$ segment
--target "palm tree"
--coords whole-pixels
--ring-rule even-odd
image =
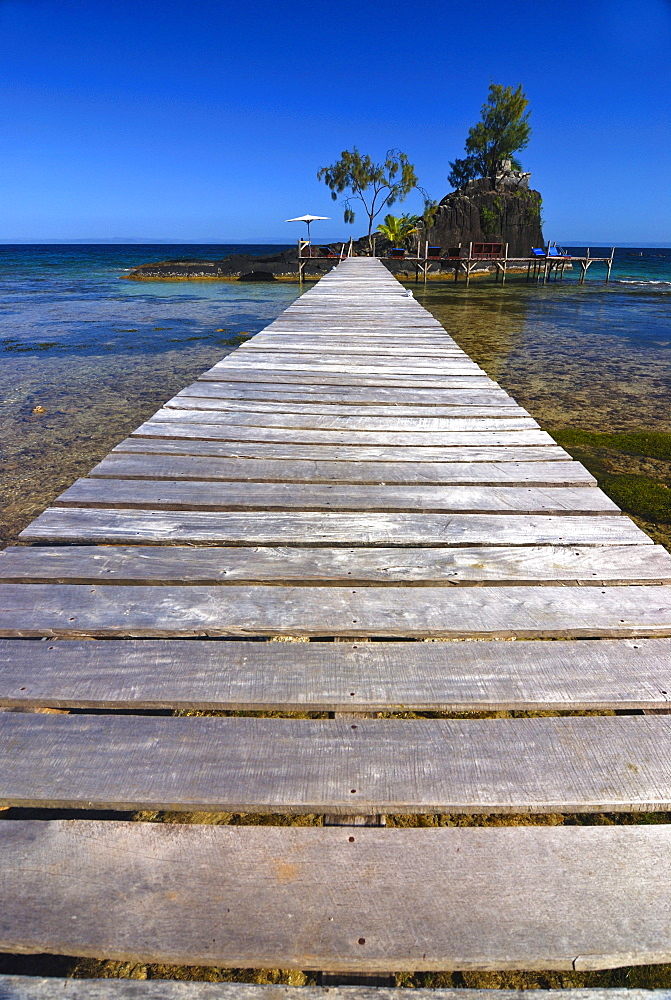
[[[417,225],[417,216],[405,215],[398,217],[389,214],[385,216],[384,223],[378,225],[378,232],[389,240],[395,248],[402,247],[409,236],[418,232]]]

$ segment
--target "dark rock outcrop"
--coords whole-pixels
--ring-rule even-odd
[[[185,261],[175,260],[162,261],[141,265],[132,269],[126,277],[132,280],[165,279],[236,279],[257,281],[266,280],[273,280],[277,277],[298,277],[297,249],[291,248],[272,255],[256,256],[248,254],[239,254],[231,255],[220,260]],[[329,270],[337,261],[320,260],[306,264],[304,271],[306,276],[318,276]]]
[[[275,281],[275,275],[271,271],[265,270],[252,270],[252,271],[241,274],[238,280],[245,282],[268,281]]]
[[[508,243],[508,255],[516,257],[528,257],[532,247],[544,246],[541,224],[541,194],[528,188],[529,174],[507,170],[498,177],[495,185],[490,179],[478,179],[447,195],[441,202],[432,227],[427,232],[425,238],[432,244],[447,248],[461,244],[466,250],[469,243],[493,241]]]

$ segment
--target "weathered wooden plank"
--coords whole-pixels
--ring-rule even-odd
[[[369,308],[366,315],[353,317],[347,315],[346,303],[342,300],[346,297],[340,293],[341,307],[333,324],[336,329],[349,330],[360,327],[364,331],[382,331],[396,328],[434,330],[444,336],[449,336],[443,326],[426,310],[413,314],[402,314],[394,308],[391,312],[387,309],[384,313],[376,307]],[[291,327],[291,324],[298,324],[299,329],[310,327],[312,321],[310,312],[303,310],[294,310],[289,307],[269,324],[267,329],[280,330]],[[314,317],[314,324],[319,330],[323,325],[323,321]]]
[[[190,825],[26,820],[0,823],[0,862],[6,901],[0,922],[0,948],[11,952],[64,954],[177,964],[363,971],[433,969],[592,969],[671,960],[668,914],[671,903],[671,827],[665,825],[406,829]]]
[[[363,295],[358,297],[353,285],[352,290],[346,295],[342,295],[342,285],[330,301],[320,300],[320,297],[306,294],[294,301],[283,313],[284,318],[290,320],[302,318],[327,328],[331,319],[335,318],[341,322],[353,324],[362,318],[381,327],[389,322],[404,326],[416,324],[423,325],[427,320],[427,313],[419,303],[401,294],[391,297],[386,289],[378,296]],[[357,296],[358,300],[351,296]]]
[[[370,712],[409,711],[564,711],[668,708],[671,704],[671,639],[615,639],[497,642],[340,642],[278,643],[193,639],[186,643],[162,639],[39,642],[5,638],[0,641],[0,706],[151,710],[166,709]]]
[[[447,334],[441,325],[428,327],[397,325],[385,322],[382,326],[369,326],[363,319],[355,324],[344,326],[333,323],[326,329],[313,326],[303,318],[295,322],[293,316],[291,320],[271,324],[258,335],[278,343],[288,342],[299,343],[303,341],[320,342],[328,346],[329,338],[334,342],[354,345],[363,344],[382,349],[386,346],[405,348],[411,344],[448,349],[463,350],[457,342]],[[243,346],[252,342],[248,340]]]
[[[93,478],[79,480],[57,497],[55,504],[59,506],[141,508],[164,510],[324,510],[446,512],[471,513],[620,514],[619,507],[602,491],[591,486],[534,488],[528,487],[476,486],[362,485],[322,484],[191,481],[111,480]]]
[[[671,589],[667,587],[496,587],[480,588],[328,587],[242,586],[144,586],[41,584],[1,584],[0,589],[0,635],[8,637],[77,636],[272,636],[276,635],[483,638],[665,637],[671,635]]]
[[[496,418],[529,416],[521,406],[499,405],[495,402],[490,405],[452,405],[428,407],[398,404],[392,405],[359,405],[350,403],[308,402],[255,400],[240,400],[202,397],[196,394],[190,395],[186,390],[166,402],[165,407],[188,410],[204,410],[248,414],[278,414],[282,413],[316,415],[336,417],[386,417],[391,419],[401,417],[439,418],[443,417],[481,417]]]
[[[426,446],[406,447],[358,445],[299,444],[290,442],[228,441],[205,441],[195,438],[143,437],[138,436],[121,442],[112,452],[159,453],[178,455],[207,455],[239,459],[306,460],[339,462],[351,465],[367,462],[390,464],[413,463],[422,466],[433,463],[476,463],[483,462],[494,465],[512,463],[519,465],[529,462],[534,465],[559,460],[565,465],[571,460],[569,454],[557,445],[503,446],[454,446],[434,447]]]
[[[431,314],[424,310],[402,313],[397,307],[398,299],[393,303],[387,303],[391,308],[382,308],[383,303],[368,304],[365,310],[357,309],[355,313],[348,311],[346,302],[342,301],[335,316],[320,316],[311,309],[294,309],[290,306],[268,325],[275,329],[281,329],[294,323],[308,327],[313,326],[319,329],[327,327],[331,319],[340,328],[347,330],[359,323],[367,330],[383,330],[387,328],[414,329],[435,329],[445,331]],[[341,300],[347,297],[339,290]]]
[[[388,371],[403,375],[424,374],[436,375],[482,373],[483,369],[468,358],[454,357],[447,359],[389,357],[382,355],[361,355],[351,360],[340,351],[330,354],[326,352],[316,353],[307,356],[300,353],[263,352],[259,349],[254,351],[232,353],[217,365],[222,368],[244,370],[248,367],[254,370],[276,369],[292,371],[311,371],[320,370],[350,372],[354,374],[384,374]]]
[[[453,362],[433,365],[417,363],[413,365],[401,363],[384,365],[379,361],[371,359],[351,364],[344,362],[301,363],[300,361],[253,358],[248,359],[228,357],[220,365],[219,370],[225,374],[232,373],[250,374],[257,377],[264,374],[272,378],[276,372],[279,376],[305,373],[309,377],[321,377],[321,371],[327,375],[342,373],[346,376],[364,377],[368,375],[375,377],[397,377],[402,379],[423,378],[436,380],[444,376],[457,376],[461,378],[482,378],[484,374],[483,370],[473,363]]]
[[[117,478],[228,480],[292,482],[390,483],[443,483],[447,485],[523,485],[527,486],[562,485],[595,485],[595,479],[578,462],[555,460],[551,461],[489,462],[478,461],[476,455],[473,462],[356,462],[313,460],[286,457],[278,459],[221,457],[236,450],[234,446],[211,442],[196,442],[172,440],[127,439],[91,471],[90,475]],[[543,457],[555,459],[554,449],[543,449]],[[320,451],[313,447],[310,452]]]
[[[320,340],[328,347],[325,336],[331,333],[335,340],[381,347],[386,345],[406,349],[416,342],[420,344],[432,341],[428,346],[457,350],[463,349],[441,327],[425,326],[401,318],[401,323],[396,323],[390,315],[378,322],[368,323],[361,314],[344,317],[335,312],[328,316],[313,316],[306,312],[282,318],[280,323],[270,325],[257,334],[259,344],[267,340],[282,344],[286,336],[287,341]],[[374,316],[378,310],[378,305],[372,303],[369,307],[369,314]],[[250,338],[239,346],[246,347],[257,338]]]
[[[179,511],[50,507],[39,516],[18,536],[24,541],[149,542],[173,544],[181,542],[227,544],[296,545],[408,545],[425,546],[498,545],[601,545],[654,544],[628,517],[608,515],[472,514],[351,512],[257,511],[243,512]]]
[[[299,428],[238,426],[233,424],[195,423],[176,419],[171,421],[153,418],[140,425],[134,432],[132,436],[165,437],[183,437],[204,440],[229,440],[307,444],[386,445],[400,449],[405,446],[414,447],[488,446],[499,447],[535,446],[540,445],[551,446],[555,443],[548,433],[539,429],[464,431],[402,431],[326,430]],[[411,459],[415,461],[421,456],[415,453]]]
[[[458,388],[473,390],[481,388],[492,390],[498,389],[497,383],[485,375],[446,375],[438,377],[420,376],[409,376],[390,374],[336,374],[328,372],[318,373],[301,372],[296,373],[256,370],[240,371],[231,367],[212,368],[200,375],[198,381],[211,381],[229,383],[240,383],[250,386],[275,386],[276,391],[281,391],[283,386],[330,386],[408,389],[442,390],[444,392]]]
[[[243,381],[230,382],[223,380],[210,381],[202,379],[183,390],[184,394],[227,399],[252,399],[289,402],[304,402],[319,401],[365,405],[393,405],[404,403],[420,406],[466,405],[472,403],[516,406],[515,400],[493,382],[486,387],[451,386],[433,390],[421,388],[415,389],[373,386],[367,387],[321,386],[310,384],[279,386],[273,383],[247,383]]]
[[[274,413],[248,413],[221,411],[210,407],[205,409],[181,407],[171,408],[166,406],[158,410],[151,418],[152,422],[159,421],[220,424],[228,427],[251,426],[330,430],[379,431],[407,432],[473,431],[477,432],[538,429],[538,423],[527,415],[511,414],[493,418],[485,416],[418,416],[404,417],[389,413],[383,416],[366,415],[344,416],[321,415],[298,411]]]
[[[296,331],[268,327],[240,346],[239,350],[268,345],[273,349],[287,347],[291,350],[311,349],[321,346],[329,349],[336,345],[363,353],[380,353],[385,354],[391,352],[409,354],[415,347],[422,356],[425,349],[432,357],[436,352],[468,355],[456,342],[438,328],[405,330],[399,329],[365,331],[358,324],[356,329],[323,331],[304,329]]]
[[[328,330],[332,322],[338,322],[345,326],[355,327],[360,321],[367,322],[380,329],[393,327],[410,330],[416,327],[425,327],[425,315],[420,306],[412,304],[404,308],[400,298],[395,302],[365,300],[351,306],[343,300],[342,294],[339,301],[329,304],[312,301],[298,302],[288,307],[284,314],[285,321],[294,322],[302,322],[315,329]]]
[[[444,327],[427,313],[424,317],[414,318],[396,317],[392,314],[387,314],[383,319],[375,320],[377,308],[371,307],[367,315],[350,318],[339,316],[334,317],[327,323],[321,319],[313,321],[307,313],[282,314],[263,330],[276,335],[290,334],[301,335],[332,335],[355,339],[359,336],[384,338],[393,336],[405,338],[406,342],[410,339],[434,336],[442,342],[456,343],[446,332]]]
[[[69,979],[0,975],[0,995],[7,1000],[83,1000],[280,1000],[310,1000],[405,1000],[403,988],[366,986],[282,987],[234,982],[116,979]],[[542,1000],[671,1000],[671,990],[613,989],[590,988],[589,991],[572,989],[542,991]],[[417,989],[412,994],[419,1000],[491,1000],[486,990],[460,989]],[[538,1000],[541,991],[496,990],[497,1000]]]
[[[400,330],[383,332],[376,331],[371,335],[357,326],[356,335],[351,332],[345,333],[303,330],[299,332],[281,331],[267,327],[251,338],[242,343],[236,350],[245,351],[260,346],[270,345],[273,349],[287,347],[292,350],[317,345],[329,350],[335,345],[349,345],[357,352],[366,354],[371,347],[370,353],[398,352],[404,355],[411,355],[414,347],[426,348],[429,353],[442,352],[453,352],[468,356],[464,350],[445,333],[441,334],[435,327],[418,332],[416,328],[406,332]]]
[[[312,360],[313,356],[343,360],[342,349],[346,350],[349,355],[367,357],[378,359],[392,360],[397,359],[407,360],[414,364],[420,361],[462,360],[474,363],[468,354],[455,344],[443,342],[436,336],[417,337],[410,333],[405,337],[367,338],[363,335],[355,337],[340,337],[336,334],[331,334],[330,338],[309,333],[293,335],[284,333],[279,335],[264,331],[238,347],[230,356],[251,358],[266,355],[274,357],[282,355],[288,358]]]
[[[250,354],[257,350],[265,350],[292,353],[296,350],[300,352],[306,349],[312,353],[315,349],[334,354],[341,348],[348,350],[352,346],[357,354],[368,354],[388,358],[393,356],[406,357],[416,360],[420,358],[457,357],[472,360],[462,347],[445,335],[434,329],[420,329],[416,327],[388,327],[369,332],[361,330],[359,323],[355,322],[347,329],[331,329],[329,324],[322,324],[318,326],[304,325],[301,329],[294,331],[283,328],[279,330],[268,328],[242,344],[235,351],[245,354]]]
[[[442,548],[339,548],[259,547],[195,548],[191,546],[72,546],[10,547],[0,553],[0,580],[7,582],[118,583],[250,584],[257,583],[276,583],[336,585],[401,584],[406,586],[441,585],[526,585],[569,584],[594,585],[671,583],[671,557],[661,545],[605,546],[601,547],[539,546]]]
[[[260,351],[264,353],[280,353],[299,357],[317,354],[321,356],[336,356],[344,349],[349,356],[368,355],[387,358],[406,358],[416,360],[420,358],[445,359],[449,360],[457,358],[471,360],[465,351],[455,345],[443,343],[434,335],[421,339],[414,336],[405,337],[367,338],[360,336],[356,338],[333,335],[304,334],[296,335],[287,334],[279,335],[260,333],[237,349],[235,354],[254,356]]]
[[[671,808],[671,717],[662,715],[629,717],[561,717],[475,720],[324,719],[230,718],[0,713],[0,748],[4,765],[0,780],[0,807],[127,809],[168,809],[199,811],[357,814],[450,812],[471,813],[665,811]]]

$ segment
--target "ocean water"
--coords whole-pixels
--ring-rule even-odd
[[[566,272],[563,280],[552,280],[544,285],[526,281],[524,275],[511,275],[503,288],[490,277],[474,278],[468,290],[464,281],[410,284],[419,300],[434,313],[467,352],[550,429],[570,425],[593,431],[628,431],[644,427],[664,432],[671,431],[671,250],[645,249],[617,249],[610,283],[605,285],[605,265],[592,264],[585,284],[578,284],[579,268]],[[584,254],[586,247],[566,247],[575,256]],[[591,248],[592,256],[610,253],[609,248]]]
[[[72,481],[86,472],[164,401],[286,308],[300,292],[298,283],[174,282],[128,282],[121,279],[136,264],[168,259],[212,259],[234,252],[270,253],[279,246],[183,245],[74,245],[0,246],[0,508],[0,543],[10,539]],[[671,429],[671,250],[618,250],[611,283],[605,286],[602,265],[592,265],[587,283],[578,286],[576,272],[541,287],[514,275],[502,289],[489,278],[475,279],[467,290],[463,281],[408,285],[467,351],[549,429],[576,426],[589,430]]]
[[[280,247],[196,246],[41,245],[0,247],[0,543],[12,538],[77,477],[83,475],[118,442],[176,392],[282,312],[299,293],[298,283],[174,282],[137,282],[122,280],[129,268],[145,262],[169,259],[206,259],[234,252],[272,253]],[[36,406],[47,412],[34,414]]]

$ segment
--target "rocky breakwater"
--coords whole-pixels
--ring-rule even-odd
[[[218,260],[170,260],[144,264],[133,268],[125,277],[130,280],[209,280],[271,281],[278,279],[296,279],[298,275],[297,249],[291,248],[272,255],[258,256],[247,254],[233,254]],[[337,261],[320,260],[307,263],[304,270],[305,277],[313,276],[317,277],[329,270]]]
[[[470,242],[500,242],[508,245],[508,255],[514,257],[529,257],[531,248],[544,245],[541,224],[542,199],[540,193],[529,188],[530,174],[505,168],[494,179],[485,178],[472,181],[443,198],[434,219],[434,223],[424,236],[430,244],[448,248],[461,244],[465,250]]]

